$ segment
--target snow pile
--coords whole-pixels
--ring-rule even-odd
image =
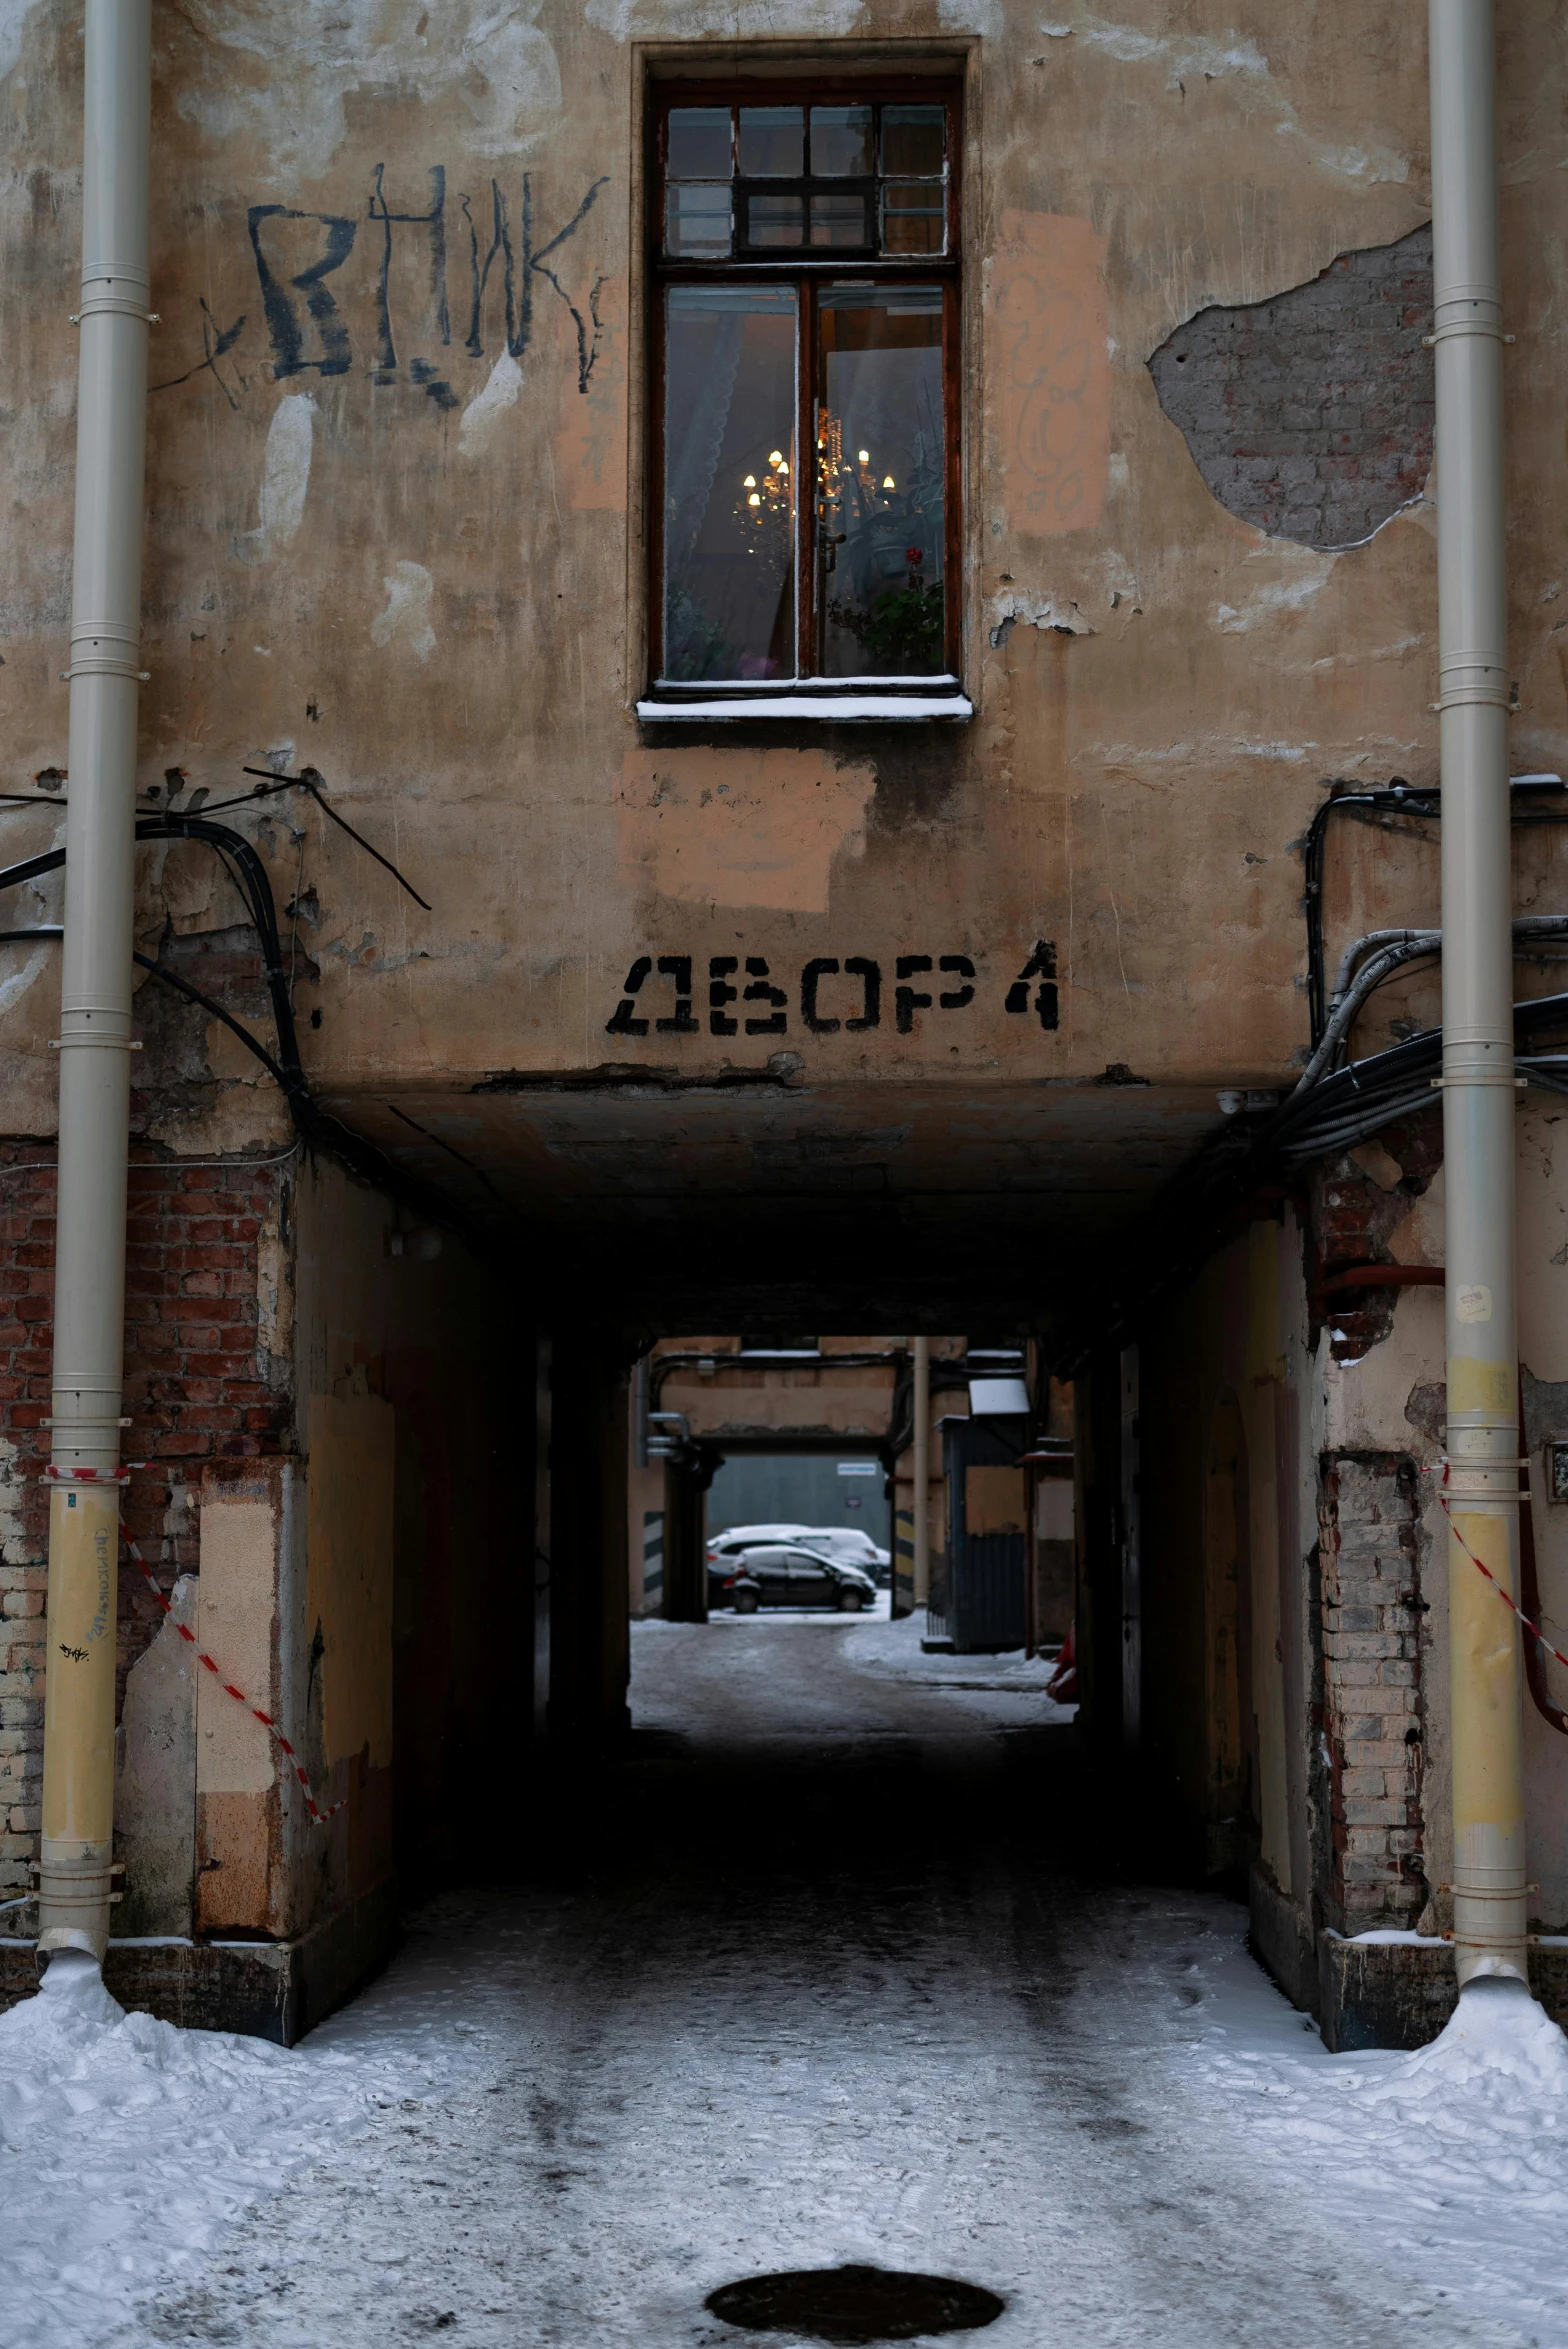
[[[1293,2176],[1298,2191],[1353,2242],[1373,2231],[1390,2263],[1424,2278],[1433,2306],[1487,2311],[1499,2328],[1483,2338],[1520,2344],[1564,2340],[1562,2305],[1568,2286],[1568,2041],[1520,1982],[1483,1978],[1468,1985],[1448,2026],[1435,2041],[1414,2053],[1370,2052],[1330,2057],[1282,2003],[1267,2023],[1238,2005],[1239,1980],[1205,2003],[1193,2055],[1206,2085],[1225,2094],[1233,2129],[1238,2095],[1254,2102],[1243,2123],[1259,2157]]]
[[[1437,2040],[1410,2055],[1395,2058],[1387,2071],[1359,2069],[1347,2078],[1362,2116],[1380,2142],[1396,2145],[1412,2170],[1417,2162],[1425,2189],[1465,2194],[1484,2179],[1507,2191],[1514,2210],[1528,2208],[1538,2217],[1568,2218],[1568,2154],[1560,2133],[1568,2102],[1568,2040],[1521,1983],[1502,1977],[1473,1981],[1461,1995],[1455,2014]]]
[[[377,2063],[358,2051],[290,2052],[252,2038],[175,2028],[118,2006],[89,1958],[66,1952],[51,1959],[39,1994],[0,2016],[0,2305],[9,2349],[75,2349],[104,2335],[142,2291],[207,2250],[242,2209],[277,2188],[292,2168],[364,2126],[370,2108],[406,2091],[411,2068],[404,2049]]]
[[[927,1617],[923,1608],[897,1621],[845,1618],[853,1627],[845,1637],[847,1659],[859,1669],[909,1685],[990,1694],[1019,1694],[1039,1699],[1039,1718],[1070,1718],[1075,1706],[1061,1707],[1044,1695],[1058,1664],[1055,1655],[1025,1656],[1021,1650],[992,1654],[926,1653],[921,1646]]]

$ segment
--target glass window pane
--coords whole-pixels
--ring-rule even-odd
[[[731,250],[731,193],[729,185],[673,184],[667,189],[665,250],[672,256],[687,258],[728,258]]]
[[[821,626],[820,673],[826,676],[916,676],[946,672],[944,560],[945,456],[942,290],[937,286],[823,290],[819,297],[818,524]]]
[[[742,107],[739,111],[739,133],[738,148],[740,174],[749,177],[800,177],[803,167],[804,135],[804,109],[798,106],[788,107]]]
[[[872,151],[872,108],[868,105],[829,107],[816,106],[811,109],[811,173],[815,176],[869,176],[874,170]]]
[[[795,674],[796,293],[792,287],[687,286],[667,289],[664,403],[664,678],[678,682],[766,680]]]
[[[885,181],[882,191],[882,250],[895,254],[939,254],[945,251],[945,183],[930,180],[910,182]]]
[[[864,194],[846,192],[812,194],[810,201],[810,241],[813,247],[838,247],[863,248],[868,244],[867,203]]]
[[[940,176],[944,168],[945,132],[945,109],[938,105],[885,105],[882,110],[881,169],[885,174],[903,176]]]
[[[732,173],[731,110],[727,108],[675,108],[668,115],[667,148],[667,176],[672,179],[727,179]]]
[[[747,199],[747,243],[753,247],[799,247],[803,241],[804,204],[799,194],[770,195],[748,194]]]

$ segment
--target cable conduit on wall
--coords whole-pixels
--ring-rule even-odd
[[[282,1090],[301,1140],[363,1181],[404,1200],[424,1218],[455,1230],[483,1254],[494,1254],[494,1237],[438,1192],[411,1176],[384,1152],[315,1103],[300,1058],[271,883],[259,854],[243,835],[208,818],[170,813],[139,817],[134,828],[137,841],[193,840],[205,843],[220,856],[233,881],[259,943],[277,1045],[275,1055],[224,1008],[167,966],[137,953],[136,962],[225,1025],[262,1062]],[[65,848],[56,848],[0,870],[0,889],[17,886],[65,866]],[[60,936],[58,925],[43,925],[24,932],[5,932],[7,938]]]

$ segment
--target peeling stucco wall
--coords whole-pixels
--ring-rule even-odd
[[[1326,551],[1357,546],[1421,494],[1431,464],[1434,415],[1433,365],[1423,340],[1431,325],[1431,231],[1424,227],[1388,246],[1340,255],[1311,282],[1254,305],[1207,308],[1170,335],[1149,361],[1162,408],[1182,432],[1207,487],[1228,511],[1262,531]]]
[[[574,1194],[591,1163],[525,1086],[613,1067],[676,1086],[734,1074],[738,1055],[702,997],[715,962],[762,963],[784,1024],[752,1059],[791,1055],[787,1147],[858,1121],[926,1188],[951,1182],[995,1102],[1019,1119],[1018,1179],[1096,1184],[1164,1130],[1172,1152],[1221,1084],[1282,1082],[1305,1045],[1299,843],[1325,776],[1434,775],[1432,510],[1418,499],[1359,544],[1294,519],[1273,454],[1261,506],[1212,490],[1162,403],[1148,354],[1204,346],[1252,402],[1258,336],[1290,345],[1304,317],[1332,359],[1341,300],[1366,351],[1414,280],[1427,213],[1425,90],[1405,9],[1343,10],[1331,38],[1276,0],[1196,29],[1149,0],[1028,15],[960,0],[534,0],[500,20],[479,9],[209,1],[158,22],[155,91],[157,329],[151,403],[142,792],[221,801],[260,769],[319,772],[330,800],[431,902],[427,912],[301,793],[238,814],[272,875],[306,1061],[322,1094],[408,1152],[390,1102],[531,1198]],[[962,383],[967,726],[643,730],[648,309],[640,132],[649,41],[698,66],[784,38],[816,70],[883,41],[965,78]],[[0,711],[14,785],[63,769],[75,346],[64,304],[79,228],[79,31],[62,0],[8,12],[0,126],[17,169],[0,194],[0,327],[8,353],[6,479],[18,526],[0,608]],[[1549,768],[1568,757],[1559,506],[1564,174],[1535,112],[1552,43],[1547,0],[1530,0],[1503,28],[1501,75],[1508,292],[1516,759]],[[220,1028],[141,986],[138,1131],[189,1154],[287,1142],[276,1091]],[[265,1027],[258,966],[209,858],[144,847],[139,936]],[[17,1131],[52,1130],[58,950],[0,948],[0,1069]],[[1430,915],[1436,868],[1413,843],[1393,855],[1334,854],[1328,901],[1334,934]],[[672,1129],[613,1114],[591,1176],[654,1190]],[[766,1185],[784,1145],[764,1097],[728,1103],[726,1168]],[[695,1010],[613,1028],[633,968],[691,963]],[[845,986],[814,1023],[806,974],[855,962],[881,974],[879,1018]],[[1110,1067],[1152,1080],[1136,1145],[1090,1090]],[[19,856],[59,836],[58,793],[5,818]],[[1022,972],[1049,953],[1054,1019],[1010,1012]],[[1420,467],[1419,418],[1377,462],[1402,495]],[[1522,893],[1553,893],[1540,837],[1521,854]],[[58,916],[58,877],[16,898],[21,919]]]
[[[666,0],[535,0],[500,21],[479,9],[209,1],[157,25],[156,331],[151,409],[144,782],[228,795],[245,765],[319,769],[335,804],[432,899],[428,916],[303,798],[274,802],[260,842],[280,901],[312,908],[293,924],[307,1058],[344,1100],[434,1076],[456,1089],[497,1069],[589,1070],[636,956],[753,954],[798,974],[815,957],[967,954],[981,974],[972,1011],[856,1037],[787,1025],[810,1082],[1084,1083],[1112,1064],[1199,1080],[1278,1074],[1301,1043],[1298,839],[1323,773],[1431,772],[1431,537],[1417,507],[1346,555],[1292,545],[1224,510],[1163,413],[1146,358],[1201,315],[1290,301],[1345,256],[1398,247],[1424,222],[1425,100],[1401,11],[1356,11],[1331,43],[1263,0],[1224,30],[1185,31],[1146,0],[1028,17],[956,0],[750,0],[693,10]],[[921,42],[969,76],[964,335],[968,728],[738,741],[640,738],[645,290],[637,238],[641,41],[688,43],[701,63],[717,38],[748,41]],[[7,479],[26,520],[0,614],[0,702],[15,782],[66,764],[60,653],[67,614],[74,345],[57,292],[71,281],[78,222],[78,35],[61,0],[12,13],[0,119],[18,170],[0,199],[0,324],[13,357]],[[1547,606],[1554,539],[1522,497],[1516,534],[1523,757],[1552,764],[1566,715]],[[183,1149],[260,1139],[267,1094],[212,1036],[144,1115]],[[0,949],[0,1053],[23,1121],[49,1130],[55,955]],[[778,881],[789,794],[759,780],[804,760],[869,777],[823,885]],[[1506,130],[1515,313],[1553,318],[1558,181],[1522,129]],[[1550,324],[1539,369],[1510,361],[1521,474],[1552,445]],[[1057,950],[1062,1014],[1054,1031],[1006,1017],[1005,994],[1039,938]],[[1538,83],[1540,0],[1504,49],[1505,127]],[[696,1074],[724,1055],[700,1032],[616,1048]],[[627,776],[668,776],[657,847],[627,821]],[[143,852],[146,925],[159,937],[174,858]],[[712,816],[729,765],[732,800],[760,788],[755,824]],[[57,816],[9,817],[19,853],[47,841]]]

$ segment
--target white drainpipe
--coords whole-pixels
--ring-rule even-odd
[[[1500,269],[1492,0],[1430,0],[1440,721],[1442,805],[1443,1035],[1452,1706],[1455,1942],[1460,1986],[1479,1972],[1527,1977],[1520,1646],[1511,1616],[1466,1552],[1466,1545],[1517,1600],[1519,1585],[1517,1350],[1515,1294],[1513,977]]]
[[[913,1344],[913,1506],[912,1603],[916,1608],[928,1605],[930,1594],[930,1531],[929,1512],[930,1456],[930,1338],[916,1337]]]
[[[59,1162],[43,1807],[39,1947],[105,1953],[109,1931],[113,1817],[114,1706],[132,978],[133,874],[149,301],[150,0],[86,0],[83,215],[65,911],[60,1032]]]

